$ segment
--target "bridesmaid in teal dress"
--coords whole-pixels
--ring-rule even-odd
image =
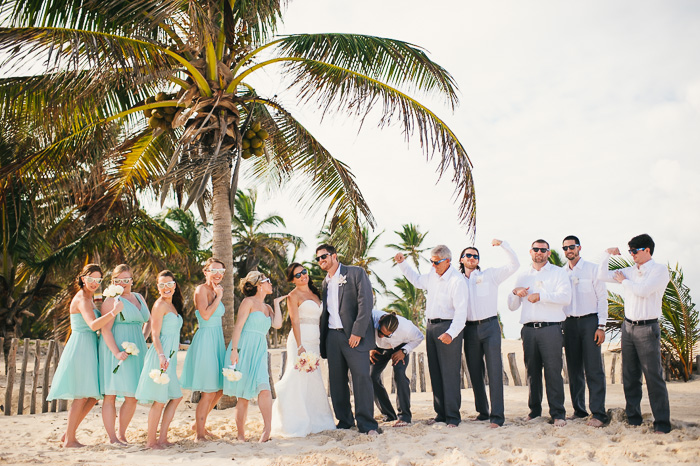
[[[238,397],[236,416],[237,436],[239,440],[245,441],[245,423],[250,399],[257,396],[259,408],[263,417],[264,427],[259,441],[264,442],[270,439],[272,408],[272,397],[270,391],[267,358],[267,345],[266,336],[271,326],[278,329],[282,324],[282,316],[280,311],[273,312],[272,308],[264,302],[265,297],[272,292],[272,286],[269,278],[256,271],[252,271],[240,282],[239,287],[245,296],[239,308],[233,335],[226,354],[227,361],[237,365],[236,369],[242,373],[242,378],[234,382],[224,380],[224,394]]]
[[[171,444],[167,441],[168,429],[176,411],[178,405],[182,399],[182,393],[178,380],[176,371],[182,321],[183,302],[181,292],[171,271],[165,270],[158,274],[157,285],[160,295],[153,306],[151,315],[152,339],[153,343],[147,352],[143,369],[141,373],[135,395],[139,403],[152,404],[148,416],[147,439],[146,447],[154,449],[161,449]],[[168,384],[158,384],[152,379],[150,373],[155,370],[164,371],[169,378]],[[160,422],[160,431],[158,436],[158,426]]]
[[[143,366],[147,349],[146,338],[150,332],[150,314],[146,303],[142,296],[131,291],[133,281],[131,269],[127,264],[121,264],[113,269],[111,282],[124,288],[122,295],[115,299],[122,302],[124,307],[120,315],[111,323],[102,328],[102,337],[99,342],[100,385],[104,400],[102,408],[102,418],[111,443],[126,444],[126,430],[133,417],[137,403],[134,396]],[[138,355],[128,355],[122,348],[122,342],[130,342],[135,344],[139,351]],[[123,397],[124,401],[119,411],[119,433],[115,433],[116,409],[116,397]],[[113,309],[115,298],[107,298],[101,307],[108,309]],[[113,372],[121,360],[121,364],[116,373]]]
[[[58,399],[73,400],[69,411],[67,428],[61,439],[64,447],[83,447],[76,439],[76,432],[79,425],[101,396],[98,368],[98,339],[95,332],[113,320],[123,307],[122,303],[116,302],[111,310],[100,317],[93,300],[94,293],[99,287],[102,280],[102,270],[98,264],[88,264],[83,269],[73,285],[70,307],[71,335],[65,347],[53,378],[48,397],[49,401]]]
[[[195,312],[198,322],[198,329],[187,351],[180,382],[183,388],[201,392],[201,397],[196,409],[195,422],[193,428],[196,432],[196,441],[204,440],[212,434],[206,429],[207,417],[222,396],[223,380],[222,370],[224,366],[224,355],[226,349],[223,336],[222,320],[225,310],[221,301],[223,294],[223,288],[220,284],[225,273],[225,267],[219,259],[209,258],[203,268],[206,282],[197,287],[194,294]]]

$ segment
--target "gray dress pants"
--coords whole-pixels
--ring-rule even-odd
[[[479,413],[477,419],[482,420],[488,420],[492,423],[503,426],[504,419],[503,372],[501,350],[501,329],[497,318],[480,324],[472,324],[468,321],[464,331],[464,348],[466,361],[469,372],[474,394],[476,411]],[[489,386],[489,391],[491,402],[491,408],[489,411],[489,401],[486,394],[484,376],[488,370]]]
[[[658,322],[646,325],[635,325],[625,320],[622,326],[622,379],[626,402],[626,412],[629,424],[634,425],[641,425],[642,421],[641,405],[642,393],[642,374],[646,381],[649,400],[654,418],[654,430],[667,433],[671,431],[669,399],[666,384],[663,378],[660,345],[660,330]]]
[[[371,364],[370,369],[370,374],[373,383],[375,404],[388,421],[392,421],[397,419],[397,415],[392,405],[386,389],[383,383],[381,375],[388,364],[392,364],[391,356],[397,351],[401,351],[402,344],[400,347],[392,349],[378,349],[379,353],[376,358],[376,362]],[[406,355],[404,361],[392,366],[393,376],[397,392],[396,400],[398,408],[398,419],[408,423],[412,421],[410,406],[410,399],[411,393],[410,382],[406,375],[410,355]]]
[[[554,419],[565,419],[564,394],[564,387],[562,374],[563,362],[562,349],[563,345],[562,324],[556,324],[538,328],[523,326],[521,332],[529,390],[528,406],[530,410],[529,417],[534,418],[541,416],[543,392],[542,375],[543,368],[550,416]]]
[[[461,391],[460,386],[463,331],[448,345],[440,341],[438,337],[447,331],[451,325],[451,321],[437,323],[428,323],[426,331],[426,348],[433,398],[434,409],[436,413],[435,421],[449,424],[458,425],[461,421],[460,411],[461,401]]]
[[[588,416],[585,403],[585,387],[588,386],[589,396],[589,405],[593,418],[597,419],[604,423],[608,421],[605,407],[606,381],[601,356],[601,347],[596,344],[594,339],[598,324],[598,315],[594,313],[581,317],[568,317],[564,323],[564,345],[569,377],[570,391],[575,416],[582,418]]]

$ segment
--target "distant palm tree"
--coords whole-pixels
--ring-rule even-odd
[[[670,368],[673,376],[677,378],[681,377],[687,382],[693,373],[693,364],[694,350],[700,341],[700,314],[692,301],[689,287],[683,283],[683,272],[677,263],[674,270],[669,267],[670,280],[666,288],[662,301],[662,315],[660,319],[662,351],[668,353],[670,357]],[[621,295],[608,291],[608,331],[615,336],[619,334],[624,317],[624,300]],[[610,261],[610,271],[633,266],[633,263],[623,258],[613,257]]]
[[[405,253],[409,257],[411,258],[417,270],[420,271],[420,264],[421,254],[430,248],[422,248],[422,244],[428,232],[421,233],[418,226],[411,223],[402,225],[402,231],[395,231],[402,241],[397,244],[388,244],[387,247],[396,251]]]
[[[393,311],[411,321],[425,331],[424,311],[426,302],[424,291],[417,288],[404,277],[394,278],[394,284],[400,293],[392,291],[387,291],[388,296],[394,299],[386,308],[387,311]]]
[[[551,249],[550,252],[551,253],[548,260],[549,262],[550,263],[559,267],[563,267],[566,263],[566,260],[562,258],[558,251]]]

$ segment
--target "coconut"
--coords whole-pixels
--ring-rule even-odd
[[[263,147],[259,148],[253,149],[253,154],[257,156],[262,156],[264,152],[262,148]]]
[[[155,97],[155,101],[159,102],[164,101],[166,100],[167,96],[164,92],[158,92]]]
[[[250,149],[246,149],[242,151],[242,155],[241,153],[243,159],[247,159],[251,157],[253,154]]]
[[[150,96],[146,98],[145,102],[146,104],[155,103],[156,101],[154,96]]]
[[[153,109],[152,114],[152,116],[154,116],[158,118],[164,118],[164,111],[163,113],[161,109]]]
[[[250,147],[250,140],[246,139],[243,139],[242,142],[242,149],[249,149]]]
[[[162,109],[166,114],[173,114],[177,111],[177,107],[172,106],[170,107],[166,107]]]
[[[269,134],[266,130],[262,129],[258,131],[257,130],[256,136],[257,134],[257,137],[263,140],[267,140],[269,138]]]
[[[148,118],[152,116],[152,109],[148,108],[150,109],[146,109],[143,111],[145,118],[146,116]]]
[[[149,119],[149,126],[153,129],[157,129],[160,125],[160,119],[154,116],[151,116]]]
[[[252,139],[256,137],[256,132],[250,129],[246,131],[244,137],[247,139]]]
[[[258,122],[254,122],[252,125],[252,130],[256,132],[256,133],[262,129],[262,127],[260,123]]]

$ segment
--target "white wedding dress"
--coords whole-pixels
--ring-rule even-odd
[[[287,345],[287,361],[283,377],[275,386],[277,397],[273,404],[272,423],[272,437],[304,437],[311,433],[315,433],[336,428],[323,381],[320,367],[311,373],[302,373],[294,368],[298,350],[295,337],[292,330],[288,336]],[[301,341],[306,351],[320,355],[319,347],[320,333],[319,322],[322,311],[321,307],[312,300],[306,300],[299,305],[299,309]]]

